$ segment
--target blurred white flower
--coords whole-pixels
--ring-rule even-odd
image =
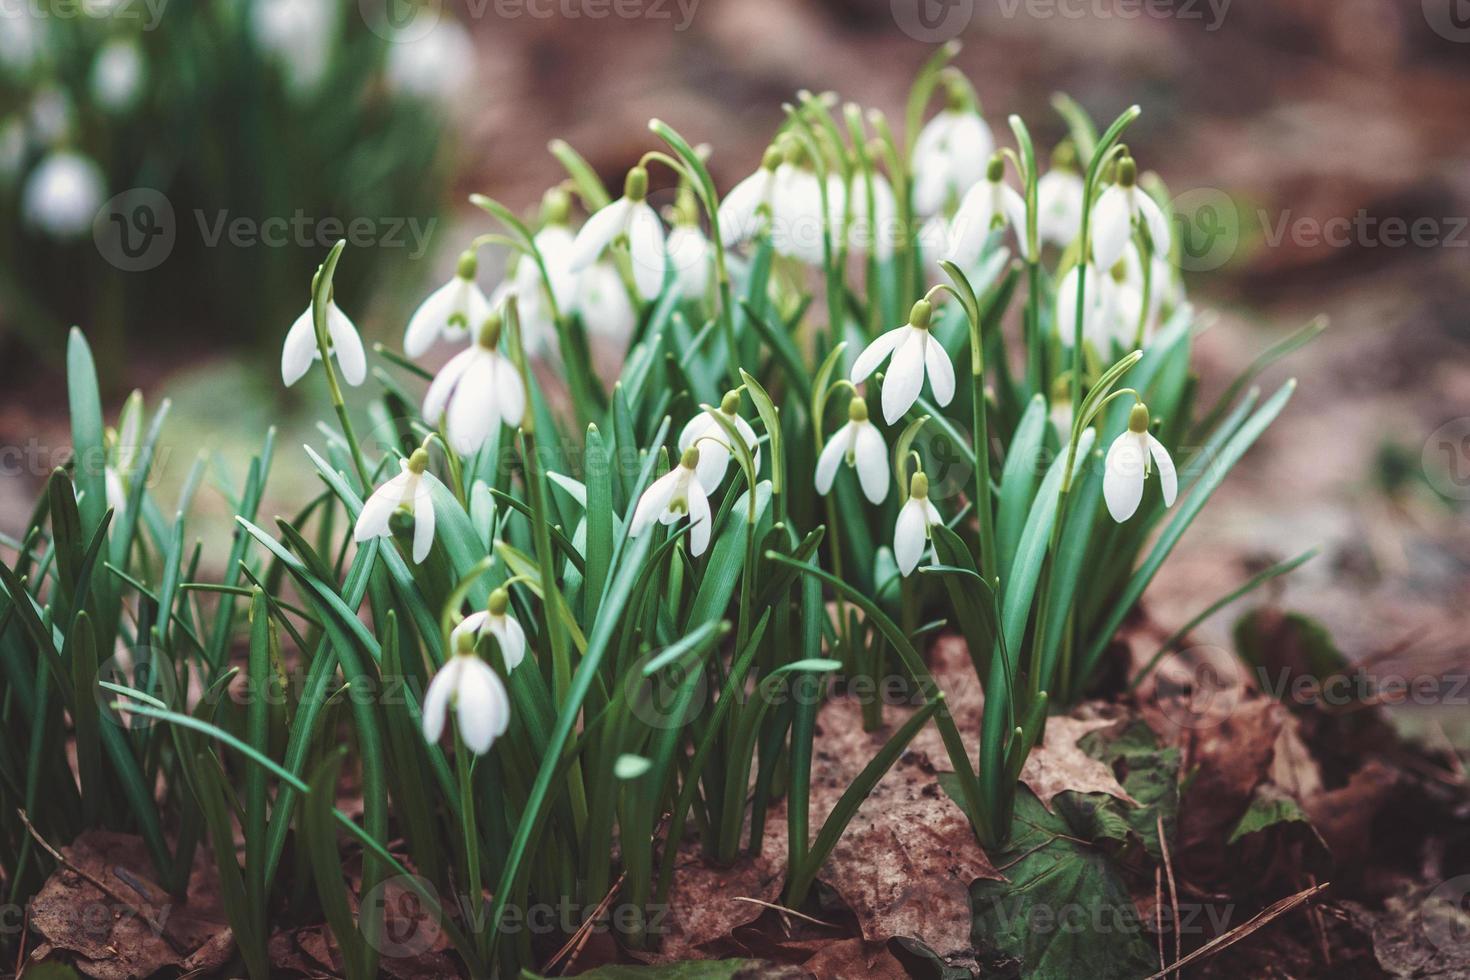
[[[921,471],[913,474],[910,484],[910,496],[900,510],[895,526],[894,543],[894,556],[901,575],[907,577],[915,570],[924,552],[929,536],[930,526],[942,523],[942,518],[928,497],[929,483],[926,475]]]
[[[728,248],[754,237],[769,217],[775,185],[775,175],[782,162],[781,153],[773,146],[765,151],[761,166],[756,172],[738,182],[720,202],[718,213],[722,243]],[[761,211],[767,212],[763,218]]]
[[[1055,168],[1040,177],[1037,188],[1038,200],[1038,236],[1041,241],[1064,248],[1079,236],[1084,200],[1084,179],[1073,170]]]
[[[848,243],[853,250],[865,252],[872,250],[878,259],[885,260],[892,256],[898,235],[897,204],[893,189],[887,177],[881,174],[874,174],[872,181],[872,197],[876,221],[870,221],[868,214],[869,204],[868,181],[862,174],[854,174],[850,190],[844,192],[837,177],[829,178],[829,208],[833,214],[832,225],[834,232],[840,231],[843,218],[842,205],[850,199],[852,215],[848,231]]]
[[[451,106],[466,94],[475,74],[475,48],[469,33],[459,21],[445,16],[430,30],[420,36],[396,38],[389,46],[386,69],[386,77],[390,88],[399,94]]]
[[[637,537],[649,528],[655,520],[664,525],[673,525],[687,516],[691,520],[690,541],[690,555],[696,557],[705,552],[710,540],[712,519],[707,493],[697,474],[702,450],[692,446],[683,451],[679,464],[650,485],[640,498],[629,528],[629,537]]]
[[[453,629],[451,636],[451,646],[458,650],[461,636],[469,635],[476,639],[488,633],[497,639],[507,671],[513,671],[524,659],[527,645],[524,630],[516,619],[508,614],[509,596],[504,588],[496,588],[490,594],[486,609],[470,614]]]
[[[251,5],[251,24],[255,40],[270,60],[276,63],[292,93],[301,96],[312,95],[324,81],[335,50],[340,20],[340,5],[334,0],[256,0]]]
[[[90,79],[90,88],[93,101],[105,111],[117,114],[125,114],[136,107],[144,92],[146,69],[143,51],[134,37],[116,37],[106,42],[98,51],[93,62]]]
[[[479,450],[495,428],[502,423],[513,428],[520,426],[525,409],[526,391],[516,366],[499,350],[503,321],[495,312],[478,331],[475,343],[445,364],[430,386],[423,405],[423,418],[431,425],[446,424],[447,441],[456,452],[468,456]]]
[[[670,232],[667,245],[669,260],[675,271],[674,285],[681,297],[687,300],[699,301],[706,296],[710,281],[713,246],[698,224],[680,223]]]
[[[106,181],[102,168],[88,156],[68,150],[59,150],[51,153],[41,161],[27,179],[22,196],[22,212],[30,225],[53,237],[61,239],[78,237],[89,232],[104,200]]]
[[[356,326],[338,307],[335,301],[329,301],[327,312],[327,328],[329,351],[337,360],[343,379],[351,386],[359,386],[366,379],[366,358],[362,342]],[[297,319],[288,331],[282,351],[282,376],[284,384],[289,387],[306,374],[314,361],[320,360],[321,353],[317,345],[312,310],[310,305]]]
[[[624,282],[615,265],[605,260],[591,266],[578,275],[575,306],[587,330],[594,335],[622,340],[629,336],[637,323],[637,315]]]
[[[414,519],[412,559],[417,565],[429,556],[434,536],[435,518],[430,487],[422,478],[429,461],[428,453],[420,447],[408,459],[400,461],[401,472],[377,488],[364,503],[354,529],[354,540],[361,542],[375,537],[392,537],[391,521],[393,514],[401,507],[409,511]]]
[[[459,736],[470,750],[478,756],[488,753],[495,740],[508,730],[511,710],[510,701],[503,681],[493,669],[475,654],[473,642],[465,639],[430,681],[423,703],[423,732],[428,743],[437,743],[442,735],[448,710],[455,708]]]
[[[33,16],[31,11],[26,4],[0,4],[0,70],[12,77],[21,78],[28,77],[39,61],[43,52],[45,24]]]
[[[29,108],[29,122],[35,140],[42,145],[49,146],[62,142],[70,136],[74,128],[75,112],[71,98],[64,90],[55,86],[47,86],[38,90],[32,99]]]
[[[1090,264],[1085,267],[1075,266],[1064,276],[1056,292],[1056,312],[1055,321],[1059,339],[1064,348],[1071,349],[1075,339],[1079,280],[1084,284],[1083,307],[1083,339],[1105,358],[1111,350],[1111,344],[1116,335],[1117,319],[1115,284],[1110,276],[1100,276],[1096,268]]]
[[[820,265],[824,259],[825,231],[821,181],[805,162],[787,162],[781,163],[773,176],[770,207],[772,245],[777,253],[797,259],[809,265]],[[834,216],[833,235],[840,231],[840,216],[844,207],[840,182],[828,184],[828,210]]]
[[[963,269],[972,268],[979,259],[984,246],[992,231],[1008,223],[1013,227],[1018,239],[1024,239],[1026,226],[1026,204],[1020,194],[1004,182],[1004,163],[998,155],[991,158],[984,181],[976,184],[967,192],[950,226],[947,258]]]
[[[1151,468],[1150,461],[1158,469],[1165,507],[1171,507],[1177,496],[1177,475],[1175,467],[1166,449],[1149,431],[1150,417],[1147,408],[1140,403],[1135,405],[1130,413],[1127,430],[1118,436],[1109,448],[1105,462],[1103,491],[1110,514],[1116,522],[1121,523],[1133,516],[1141,502],[1145,480]]]
[[[455,277],[435,290],[419,307],[412,316],[405,332],[404,351],[410,357],[419,357],[429,350],[436,340],[458,341],[467,337],[471,329],[478,329],[489,317],[492,306],[475,281],[478,265],[476,254],[471,249],[460,256]]]
[[[646,200],[648,175],[644,168],[636,167],[629,171],[625,184],[625,194],[593,214],[575,236],[569,268],[574,273],[581,273],[593,266],[607,248],[620,239],[627,240],[633,279],[641,299],[647,302],[657,298],[662,290],[668,260],[662,224],[656,213]]]
[[[908,323],[883,334],[869,344],[854,363],[850,377],[853,384],[859,384],[872,374],[891,353],[892,359],[883,382],[881,401],[885,421],[891,425],[903,416],[919,398],[926,375],[929,380],[936,403],[941,407],[948,405],[955,394],[955,378],[953,365],[943,347],[932,335],[929,328],[933,306],[926,300],[918,300],[912,309]]]
[[[1117,182],[1102,193],[1095,206],[1092,217],[1093,230],[1091,236],[1094,260],[1102,269],[1110,268],[1123,257],[1127,245],[1132,238],[1135,221],[1142,221],[1148,231],[1154,252],[1167,253],[1170,248],[1170,232],[1168,220],[1157,203],[1137,186],[1137,166],[1131,157],[1124,157],[1117,162]]]
[[[914,208],[920,216],[931,216],[942,212],[953,202],[959,200],[986,175],[986,162],[994,151],[994,141],[989,127],[966,97],[958,105],[952,97],[951,104],[927,122],[915,141],[913,155],[914,185]]]
[[[840,464],[844,463],[856,471],[862,489],[866,497],[876,506],[885,500],[889,489],[889,470],[886,443],[877,428],[869,419],[866,403],[861,397],[853,396],[849,408],[849,421],[831,436],[818,459],[815,472],[815,490],[824,496],[831,491]]]
[[[700,484],[706,491],[714,490],[724,479],[731,457],[731,446],[727,432],[715,419],[711,410],[704,410],[690,420],[682,430],[678,440],[678,448],[682,452],[694,446],[700,452],[697,473]],[[717,410],[736,429],[752,456],[755,468],[759,471],[760,459],[759,439],[750,424],[738,415],[740,397],[738,391],[731,391],[725,395]]]

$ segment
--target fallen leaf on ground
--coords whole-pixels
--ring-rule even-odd
[[[1073,716],[1055,716],[1048,719],[1042,742],[1034,748],[1026,761],[1020,777],[1049,811],[1053,810],[1052,799],[1064,790],[1085,793],[1105,793],[1136,806],[1137,802],[1118,781],[1112,767],[1088,754],[1077,744],[1085,735],[1117,723],[1117,718],[1080,718]]]

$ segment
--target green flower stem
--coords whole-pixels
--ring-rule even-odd
[[[371,489],[370,471],[366,465],[347,410],[331,353],[331,347],[327,327],[327,313],[333,290],[332,282],[336,267],[346,243],[344,239],[334,245],[327,258],[318,269],[313,279],[312,296],[312,309],[314,333],[332,402],[350,450],[359,481],[360,488],[365,491]]]
[[[473,929],[483,901],[483,894],[479,839],[472,771],[473,767],[472,754],[461,738],[456,735],[454,752],[458,786],[460,794],[460,827],[462,834],[465,879],[464,884],[468,900],[473,903],[469,924]],[[477,954],[483,959],[487,950],[483,936],[477,935]]]

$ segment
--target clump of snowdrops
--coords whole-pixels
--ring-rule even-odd
[[[579,922],[618,908],[622,943],[651,948],[682,853],[723,866],[759,849],[782,796],[789,841],[785,903],[800,907],[855,810],[920,728],[936,724],[980,844],[1007,841],[1017,777],[1051,710],[1088,692],[1113,636],[1201,506],[1290,398],[1291,384],[1264,399],[1242,379],[1202,412],[1188,364],[1197,321],[1178,276],[1166,193],[1123,142],[1136,107],[1099,132],[1074,103],[1058,99],[1067,134],[1044,174],[1027,125],[1011,116],[1003,149],[946,48],[918,76],[899,138],[884,115],[802,93],[754,174],[720,192],[699,149],[659,120],[615,199],[568,145],[552,145],[567,172],[532,221],[481,197],[490,224],[406,325],[402,348],[367,351],[333,287],[344,246],[323,261],[281,351],[284,384],[309,386],[333,407],[313,446],[278,452],[271,434],[239,483],[219,479],[239,526],[229,556],[202,556],[184,530],[200,469],[177,501],[158,501],[146,480],[168,414],[129,400],[116,429],[105,428],[88,344],[74,332],[69,357],[75,464],[56,473],[4,578],[2,773],[43,840],[103,825],[140,833],[167,887],[182,891],[196,847],[212,849],[244,969],[263,978],[271,925],[321,910],[352,976],[371,976],[382,946],[382,904],[352,902],[338,855],[344,837],[361,853],[361,895],[393,876],[421,900],[475,976],[553,966],[572,943],[507,925],[537,903],[582,910]],[[818,828],[807,824],[817,712],[830,691],[888,690],[900,679],[905,711],[865,698],[863,720],[888,739]],[[922,657],[925,640],[944,630],[962,636],[987,697],[980,731],[960,731]],[[32,893],[52,865],[8,807],[0,824],[11,897]],[[321,476],[321,493],[273,524],[259,515],[271,468],[305,462]],[[513,254],[506,281],[486,293],[478,266],[490,247]],[[618,383],[604,387],[590,351],[624,351]],[[377,389],[365,416],[348,412],[343,385]],[[360,818],[336,809],[342,779],[362,805]],[[1309,336],[1311,328],[1264,354],[1252,373]]]

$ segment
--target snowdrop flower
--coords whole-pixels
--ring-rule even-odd
[[[1083,340],[1104,356],[1109,352],[1115,335],[1116,319],[1114,284],[1110,276],[1100,276],[1096,268],[1090,264],[1086,266],[1074,266],[1063,278],[1056,292],[1056,322],[1059,339],[1064,348],[1071,349],[1075,340],[1077,313],[1077,292],[1080,279],[1084,285],[1083,310]]]
[[[724,479],[731,456],[731,449],[727,433],[714,417],[713,410],[704,410],[690,420],[679,435],[678,444],[681,453],[695,446],[700,451],[697,475],[700,486],[707,491],[715,489]],[[750,424],[738,415],[740,396],[738,391],[730,391],[724,397],[718,410],[736,429],[752,456],[757,472],[760,464],[760,452],[757,436]]]
[[[787,145],[784,160],[774,174],[771,191],[771,224],[772,246],[778,254],[797,259],[809,265],[819,265],[824,261],[827,220],[823,210],[823,184],[812,169],[801,144],[793,139]],[[845,207],[840,181],[828,185],[828,214],[840,215]],[[838,229],[840,219],[832,221],[834,234]]]
[[[523,629],[516,619],[508,614],[509,604],[509,594],[503,587],[494,589],[489,597],[486,609],[469,615],[455,627],[451,635],[451,644],[457,649],[462,635],[469,635],[477,640],[488,633],[497,639],[507,672],[513,671],[524,659],[526,650],[526,638]]]
[[[1165,507],[1173,506],[1177,493],[1177,475],[1175,467],[1165,447],[1149,432],[1150,416],[1145,404],[1137,403],[1130,413],[1127,430],[1115,439],[1106,454],[1103,487],[1106,504],[1113,519],[1120,524],[1133,516],[1141,502],[1145,480],[1151,468],[1150,461],[1158,469]]]
[[[501,283],[491,298],[491,306],[499,306],[510,293],[518,297],[522,348],[532,357],[555,347],[558,338],[557,317],[571,314],[576,309],[578,277],[569,270],[574,236],[567,224],[571,201],[565,190],[553,187],[545,196],[543,210],[545,224],[533,237],[533,244],[541,259],[540,265],[532,256],[522,255],[517,262],[511,278]],[[631,310],[624,291],[623,303]],[[543,279],[541,263],[546,267]],[[633,312],[628,319],[637,318]]]
[[[475,343],[446,363],[429,387],[423,406],[423,416],[431,425],[446,424],[446,440],[456,452],[467,457],[478,450],[501,422],[513,429],[521,424],[525,407],[526,393],[521,377],[514,364],[499,349],[504,322],[500,312],[492,313],[479,330]]]
[[[881,335],[862,352],[854,363],[850,377],[852,384],[862,383],[891,353],[892,359],[883,383],[881,401],[885,421],[891,425],[903,416],[917,401],[927,374],[936,403],[941,407],[949,405],[955,393],[955,378],[953,366],[945,349],[931,334],[932,303],[922,299],[914,304],[908,323]]]
[[[1141,221],[1147,229],[1155,252],[1168,252],[1170,245],[1170,231],[1168,221],[1157,203],[1137,186],[1137,167],[1134,159],[1125,156],[1118,161],[1116,183],[1101,194],[1093,212],[1092,246],[1094,259],[1101,268],[1110,268],[1123,257],[1127,245],[1132,238],[1135,221]]]
[[[410,319],[404,338],[404,351],[410,357],[421,357],[439,337],[451,341],[461,340],[468,336],[471,325],[483,324],[490,314],[491,305],[475,281],[478,266],[477,257],[472,249],[461,254],[456,274],[449,282],[435,290],[419,307]]]
[[[251,7],[251,28],[257,44],[279,67],[291,92],[299,96],[311,95],[325,79],[335,45],[339,16],[337,0],[257,0]]]
[[[630,335],[637,322],[637,314],[623,280],[614,264],[608,260],[593,265],[578,276],[575,307],[588,331],[594,335],[622,340]]]
[[[0,69],[14,77],[22,78],[28,75],[40,59],[44,46],[44,26],[39,18],[35,17],[28,5],[17,4],[8,6],[0,6],[0,40]]]
[[[108,41],[99,49],[93,63],[90,78],[90,88],[93,100],[106,111],[117,114],[125,114],[136,106],[143,92],[145,65],[143,53],[136,39],[119,37]]]
[[[922,216],[936,215],[960,198],[986,176],[985,162],[994,151],[994,140],[970,93],[960,83],[951,81],[945,108],[926,123],[915,141],[913,156],[915,210]]]
[[[1064,248],[1079,236],[1085,194],[1083,177],[1071,169],[1055,166],[1039,178],[1037,187],[1038,205],[1038,237],[1042,243],[1049,243]]]
[[[951,225],[947,258],[963,269],[972,268],[977,261],[991,232],[1007,223],[1011,224],[1019,238],[1024,238],[1026,226],[1026,204],[1020,194],[1004,182],[1004,160],[997,154],[991,157],[984,181],[973,186],[964,197]]]
[[[26,182],[22,196],[22,210],[28,222],[34,227],[55,238],[62,239],[78,237],[90,231],[105,194],[105,177],[100,166],[87,156],[69,150],[59,150],[51,153],[37,166]]]
[[[1074,418],[1071,401],[1070,372],[1064,372],[1056,377],[1052,384],[1049,413],[1049,421],[1060,441],[1065,445],[1069,440]]]
[[[422,479],[429,461],[428,451],[419,447],[408,459],[400,461],[401,472],[374,490],[363,506],[354,529],[354,540],[360,542],[379,537],[392,537],[391,519],[400,507],[412,514],[414,521],[412,559],[417,565],[429,556],[434,537],[435,517],[429,484]]]
[[[389,88],[398,94],[448,106],[465,94],[474,74],[475,49],[468,32],[459,22],[450,16],[439,20],[432,29],[420,36],[401,36],[389,45],[385,74]]]
[[[580,273],[592,267],[605,250],[617,240],[627,239],[634,282],[641,299],[648,302],[660,295],[667,265],[664,232],[657,214],[647,202],[648,172],[640,166],[629,170],[626,180],[624,196],[594,213],[576,235],[570,262],[571,272]]]
[[[760,168],[754,173],[738,182],[719,204],[718,215],[722,244],[728,248],[754,237],[764,222],[770,215],[775,183],[775,175],[782,163],[782,152],[774,146],[765,151]]]
[[[679,464],[668,473],[652,483],[639,500],[629,530],[630,537],[637,537],[649,528],[655,520],[666,526],[674,524],[687,516],[692,522],[690,537],[690,555],[696,557],[706,550],[710,541],[712,518],[707,493],[697,474],[702,454],[700,447],[692,446],[683,450]]]
[[[877,427],[870,422],[865,400],[854,395],[849,406],[849,421],[830,438],[820,455],[816,466],[815,487],[819,494],[826,495],[831,491],[839,465],[845,462],[849,468],[855,469],[864,494],[875,506],[885,501],[889,488],[889,471],[886,444]]]
[[[446,715],[450,706],[455,709],[459,735],[467,748],[477,755],[487,754],[496,739],[507,731],[510,718],[510,701],[504,683],[493,669],[474,653],[475,642],[472,636],[462,635],[452,655],[430,682],[423,703],[423,729],[426,740],[432,744],[438,742],[443,732]]]
[[[699,225],[699,212],[692,188],[686,185],[680,188],[675,207],[675,227],[668,237],[667,248],[669,261],[675,272],[674,288],[683,299],[696,301],[705,297],[710,284],[713,247]]]
[[[362,384],[366,377],[366,356],[359,333],[352,321],[341,311],[334,300],[328,303],[327,316],[328,351],[336,357],[343,378],[349,385],[356,386]],[[309,305],[289,329],[283,348],[281,366],[283,383],[289,388],[306,374],[313,362],[322,358],[317,344],[312,309]]]
[[[39,145],[52,145],[66,141],[74,129],[76,113],[72,100],[66,91],[54,85],[49,85],[37,91],[28,108],[28,118],[33,137]]]
[[[929,483],[927,476],[919,470],[911,477],[909,498],[900,510],[895,526],[894,547],[894,556],[902,577],[906,577],[913,572],[924,552],[931,526],[942,523],[940,515],[928,497]]]

